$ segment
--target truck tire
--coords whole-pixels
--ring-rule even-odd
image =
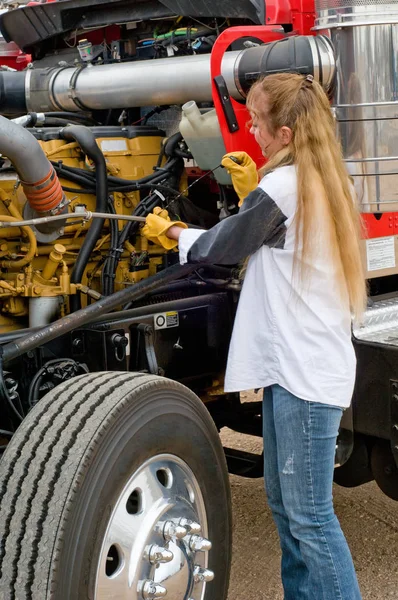
[[[142,600],[166,596],[172,600],[223,600],[227,597],[231,552],[231,522],[229,481],[223,452],[216,428],[206,408],[194,393],[179,383],[160,377],[139,373],[101,372],[77,377],[62,384],[43,398],[27,416],[12,439],[0,463],[0,599],[5,600]]]

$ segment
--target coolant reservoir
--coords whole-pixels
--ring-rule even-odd
[[[182,106],[182,117],[179,128],[181,133],[189,148],[199,168],[203,170],[213,170],[219,165],[223,156],[226,152],[215,109],[201,113],[195,101],[189,101]],[[224,168],[217,168],[214,172],[214,177],[220,184],[231,185],[232,181],[230,176]]]

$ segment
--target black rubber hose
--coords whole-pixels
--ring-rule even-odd
[[[61,130],[60,134],[63,139],[70,141],[74,140],[78,142],[80,146],[87,156],[94,162],[96,170],[96,212],[107,212],[108,204],[108,183],[105,159],[102,152],[96,142],[95,135],[87,128],[81,125],[71,125]],[[71,277],[71,283],[80,283],[91,254],[101,234],[104,222],[104,219],[94,219],[88,231],[78,255],[76,261]],[[80,298],[80,294],[71,297],[71,312],[79,309],[81,305]]]
[[[181,150],[179,147],[179,143],[183,141],[183,137],[181,133],[177,132],[168,138],[167,142],[165,143],[164,150],[166,156],[170,158],[177,157],[191,159],[193,158],[192,154],[188,151]]]
[[[59,112],[44,112],[45,117],[51,117],[67,119],[78,121],[90,125],[99,125],[98,121],[90,117],[85,114],[71,112],[65,111]]]
[[[116,220],[111,220],[109,224],[111,237],[110,240],[110,248],[109,253],[104,263],[102,271],[102,295],[108,296],[114,292],[114,280],[116,268],[118,261],[118,256],[120,257],[121,252],[119,253],[120,246],[118,243],[119,234],[118,225]],[[108,202],[109,212],[116,214],[111,198]]]
[[[183,135],[179,132],[176,133],[169,137],[164,146],[164,150],[165,154],[167,157],[171,157],[175,156],[175,151],[178,147],[178,145],[183,139]]]
[[[123,247],[127,239],[131,237],[137,233],[139,227],[139,223],[130,221],[124,226],[119,235],[118,244],[119,247]],[[133,213],[133,215],[138,216],[147,216],[159,203],[159,197],[156,195],[151,195],[152,199],[152,203],[144,202],[140,203],[136,208]]]
[[[112,176],[108,176],[108,182],[117,185],[124,186],[133,184],[138,185],[146,183],[154,183],[166,178],[170,177],[173,170],[179,163],[178,159],[171,159],[163,167],[155,172],[136,180],[132,180],[124,179]],[[95,176],[90,172],[79,168],[62,165],[58,162],[52,161],[53,167],[63,172],[64,178],[68,178],[66,176],[67,172],[75,177],[83,177],[89,182],[95,183]]]
[[[83,125],[80,121],[69,119],[64,118],[60,117],[46,117],[43,127],[65,127],[69,125],[70,124],[74,124]]]
[[[126,288],[108,297],[103,297],[95,303],[66,316],[41,329],[0,347],[0,354],[5,364],[10,361],[69,332],[89,324],[97,318],[117,308],[146,295],[150,292],[172,281],[182,278],[198,268],[199,264],[189,264],[181,265],[177,264],[163,270],[151,277]]]
[[[67,170],[62,166],[56,166],[54,163],[54,168],[59,178],[65,179],[72,182],[83,186],[87,189],[87,185],[91,189],[90,193],[95,193],[95,179],[90,179],[78,173],[74,173]]]

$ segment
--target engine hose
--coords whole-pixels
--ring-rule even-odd
[[[51,211],[61,212],[65,199],[57,176],[39,144],[32,134],[21,126],[5,118],[0,115],[0,152],[10,160],[18,174],[24,191],[31,208],[38,213],[45,213]]]
[[[118,250],[120,247],[118,243],[118,228],[117,221],[110,221],[111,242],[109,254],[106,259],[102,270],[102,294],[106,296],[112,294],[114,291],[114,276],[118,260],[118,255],[120,256]],[[110,199],[108,203],[109,208],[109,212],[116,213],[113,203]]]
[[[174,154],[178,157],[182,158],[191,159],[193,158],[193,155],[189,152],[184,152],[183,150],[175,148],[177,149],[174,150]]]
[[[96,170],[96,212],[107,212],[108,194],[108,183],[105,159],[102,152],[98,146],[94,135],[87,127],[80,125],[72,125],[61,130],[61,137],[68,141],[77,141],[82,149],[89,158],[94,162]],[[104,219],[96,219],[90,227],[85,238],[76,260],[75,266],[71,275],[71,283],[81,283],[82,277],[89,260],[91,253],[95,246],[100,236],[104,223]],[[77,310],[81,307],[80,294],[71,297],[71,308],[72,312]]]
[[[70,124],[82,125],[83,124],[79,121],[75,119],[70,119],[62,118],[61,116],[57,115],[57,117],[47,117],[46,116],[44,125],[48,127],[64,127],[69,125]],[[87,124],[87,126],[91,126],[89,125]]]
[[[172,281],[182,278],[198,268],[199,264],[188,264],[182,265],[178,264],[167,268],[152,276],[107,297],[103,297],[95,303],[59,319],[47,326],[0,347],[0,359],[7,363],[16,358],[73,330],[80,328],[89,324],[97,318],[130,302],[137,300],[160,287]]]
[[[75,121],[79,121],[89,126],[95,125],[99,125],[100,123],[91,117],[84,114],[77,113],[71,112],[63,111],[61,112],[45,112],[44,114],[46,118],[58,117],[64,119],[70,119]]]
[[[108,175],[108,182],[118,185],[138,185],[146,183],[160,181],[163,179],[170,177],[172,169],[178,164],[178,160],[174,159],[169,161],[160,169],[156,172],[137,180],[132,180],[124,179]],[[74,167],[67,166],[54,161],[52,163],[57,173],[65,179],[68,179],[67,174],[84,178],[85,183],[92,183],[94,186],[95,180],[95,175],[88,171]]]
[[[183,135],[179,132],[177,132],[169,137],[164,146],[164,151],[166,156],[171,158],[171,157],[175,156],[175,151],[178,146],[178,145],[183,139]]]
[[[89,193],[95,193],[95,181],[87,178],[77,173],[74,173],[67,171],[62,167],[55,167],[54,165],[54,169],[57,174],[59,178],[68,180],[78,185],[82,185],[86,189],[88,185],[91,189]]]
[[[23,230],[27,235],[29,239],[29,250],[23,258],[16,260],[0,260],[0,266],[3,268],[19,268],[27,265],[31,263],[35,255],[37,248],[37,243],[36,238],[33,231],[30,227],[26,226],[21,226],[21,230]],[[2,221],[13,222],[20,220],[17,217],[5,215],[1,216]]]

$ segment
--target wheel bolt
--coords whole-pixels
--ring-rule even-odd
[[[196,583],[203,582],[211,582],[214,578],[214,572],[208,569],[201,568],[200,566],[195,566],[194,571],[194,580]]]
[[[146,580],[143,585],[141,591],[143,599],[148,600],[153,600],[157,598],[162,598],[166,596],[167,593],[167,589],[151,580]]]
[[[179,521],[179,525],[186,527],[188,531],[188,533],[193,534],[199,534],[201,531],[201,525],[198,523],[189,519],[183,518],[182,517]]]
[[[166,521],[163,528],[163,536],[166,541],[170,540],[173,538],[179,540],[185,537],[188,533],[187,528],[178,524],[173,521]]]
[[[173,560],[174,556],[171,551],[161,546],[156,545],[152,545],[149,550],[148,557],[149,555],[149,560],[152,564],[159,563],[167,563]]]
[[[212,546],[211,542],[207,539],[200,536],[195,535],[191,535],[189,539],[188,544],[189,548],[194,552],[199,551],[204,551],[206,552],[210,550]]]

